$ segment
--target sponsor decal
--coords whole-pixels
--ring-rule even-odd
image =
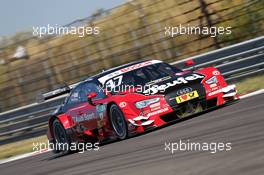
[[[97,123],[97,128],[102,128],[104,125],[104,120],[98,120]]]
[[[99,113],[99,117],[102,121],[104,117],[104,113]]]
[[[221,86],[217,86],[217,87],[212,88],[212,91],[215,91],[219,89],[220,87],[221,89]]]
[[[97,122],[97,128],[102,128],[104,124],[104,113],[106,110],[106,105],[102,104],[101,105],[97,105],[96,108],[97,114],[98,112],[99,120]]]
[[[220,90],[214,91],[209,93],[208,96],[213,96],[214,95],[222,92],[222,89],[218,89]]]
[[[140,115],[142,115],[142,116],[147,114],[151,112],[151,110],[145,110],[141,112],[140,111]]]
[[[151,103],[150,108],[152,108],[160,107],[160,102],[152,104]]]
[[[167,108],[165,108],[152,112],[147,114],[147,118],[148,117],[159,114],[165,112],[169,110],[168,106]]]
[[[127,103],[125,102],[121,102],[120,101],[119,106],[122,108],[126,107]]]
[[[99,113],[101,113],[105,112],[106,109],[106,105],[102,104],[101,105],[97,105],[96,107],[96,111]]]
[[[216,70],[211,73],[214,75],[220,75],[220,72],[217,70]]]
[[[198,79],[203,79],[204,77],[203,75],[197,74],[193,73],[195,74],[190,75],[186,77],[180,77],[175,80],[171,82],[165,83],[167,84],[158,85],[154,85],[152,86],[148,89],[143,92],[145,94],[151,94],[151,95],[155,94],[159,92],[164,92],[167,88],[175,86],[181,84],[186,84],[190,81],[192,81]]]
[[[162,107],[155,107],[157,108],[153,108],[152,107],[151,112],[154,111],[158,110]]]
[[[159,79],[148,82],[147,85],[156,84],[160,82],[168,80],[172,78],[171,76],[165,76],[167,77],[159,78]]]
[[[160,63],[163,61],[155,60],[150,60],[152,61],[147,61],[133,65],[127,67],[116,71],[106,75],[98,79],[102,84],[105,84],[106,81],[110,79],[115,77],[116,76],[121,75],[125,73],[139,68],[153,64]]]
[[[153,61],[147,61],[145,62],[139,63],[122,69],[121,68],[121,72],[123,72],[123,73],[131,71],[145,66],[153,64]]]
[[[217,90],[222,88],[222,86],[217,86],[210,89],[208,89],[207,88],[206,93],[209,93]]]
[[[198,92],[196,90],[179,96],[177,97],[176,98],[177,103],[181,103],[195,98],[198,98],[199,96]]]
[[[95,119],[98,117],[94,114],[96,113],[91,113],[89,114],[86,113],[82,114],[83,115],[73,117],[73,120],[76,122],[80,122],[90,120]]]
[[[188,87],[181,89],[176,92],[176,93],[178,96],[188,93],[192,91],[192,88]]]
[[[156,103],[155,103],[151,105],[150,104],[151,112],[154,111],[161,109],[160,102]]]
[[[129,123],[128,126],[128,130],[131,131],[135,129],[135,126],[133,124]]]
[[[211,83],[210,88],[213,88],[217,86],[217,84],[215,83],[213,84],[212,85]]]

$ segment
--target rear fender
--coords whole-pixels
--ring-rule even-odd
[[[65,129],[72,128],[75,124],[75,123],[71,117],[69,115],[65,114],[61,114],[57,116],[57,117],[62,124]]]

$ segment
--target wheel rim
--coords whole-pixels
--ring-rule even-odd
[[[119,137],[120,137],[124,136],[125,132],[125,122],[122,115],[119,110],[114,109],[112,112],[112,121],[113,127]]]

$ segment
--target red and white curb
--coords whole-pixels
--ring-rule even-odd
[[[37,155],[51,151],[50,149],[45,149],[47,150],[43,150],[40,152],[33,152],[20,155],[5,159],[0,160],[0,164],[2,164],[10,162],[21,159]],[[240,96],[240,99],[242,99],[257,95],[262,94],[264,93],[264,89],[261,89],[256,91]]]

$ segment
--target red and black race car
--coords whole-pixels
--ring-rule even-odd
[[[170,122],[178,120],[189,115],[222,105],[228,102],[233,101],[239,98],[236,89],[236,85],[228,85],[219,71],[215,67],[210,67],[192,71],[183,71],[171,65],[158,60],[132,62],[131,63],[114,68],[91,77],[79,83],[72,88],[64,88],[63,92],[70,92],[62,105],[55,111],[49,119],[48,138],[50,142],[55,144],[62,143],[69,144],[83,142],[96,142],[103,143],[111,140],[120,139],[124,139],[132,135],[144,132],[151,129],[165,125]],[[55,149],[55,152],[66,151],[64,150]]]

